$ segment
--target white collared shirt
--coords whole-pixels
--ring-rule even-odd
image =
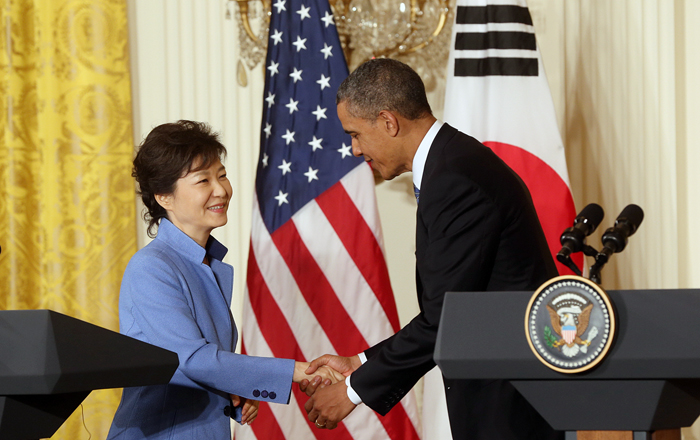
[[[436,120],[424,137],[419,146],[413,159],[412,167],[413,177],[413,183],[416,188],[420,189],[424,168],[430,148],[438,133],[443,124],[441,120]]]

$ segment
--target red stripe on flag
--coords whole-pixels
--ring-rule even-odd
[[[274,356],[280,358],[303,359],[301,350],[281,310],[272,296],[263,278],[256,260],[254,250],[251,244],[248,263],[248,279],[249,292],[256,292],[249,295],[252,310],[258,322],[258,326]],[[308,397],[299,389],[298,385],[293,384],[292,389],[300,410],[300,416],[306,420],[316,438],[320,440],[352,440],[352,437],[343,423],[339,424],[337,428],[332,431],[318,429],[308,420],[304,407]],[[267,434],[261,436],[254,430],[256,436],[260,439],[285,439],[280,430],[279,437],[274,437]],[[271,410],[269,416],[260,421],[266,424],[272,422],[277,423]],[[258,419],[262,418],[262,414],[259,414]],[[250,286],[254,286],[254,291]]]
[[[395,302],[383,253],[373,233],[340,182],[339,182],[315,199],[317,203],[331,224],[355,263],[381,304],[395,332],[399,330],[400,326]],[[402,404],[398,404],[384,417],[376,414],[391,438],[405,440],[419,440],[419,437]]]
[[[519,175],[529,189],[536,210],[550,249],[560,274],[574,274],[571,270],[556,260],[556,255],[561,248],[560,238],[561,234],[567,227],[571,226],[576,215],[574,203],[569,187],[561,178],[558,173],[539,157],[517,146],[498,142],[483,142],[490,148]],[[583,259],[583,253],[573,254],[572,258],[578,267],[582,269]]]
[[[359,270],[378,299],[394,331],[397,332],[400,328],[399,319],[387,268],[383,253],[374,235],[343,186],[338,182],[315,199],[317,203],[329,221]]]
[[[270,349],[276,357],[296,359],[304,359],[303,354],[285,317],[271,293],[260,272],[255,253],[251,243],[249,254],[247,280],[251,307],[256,318],[258,326]]]
[[[405,409],[403,405],[400,403],[389,411],[386,416],[382,416],[376,413],[375,414],[383,425],[392,440],[420,440],[420,438]]]
[[[256,292],[249,295],[252,308],[258,322],[259,327],[270,349],[276,357],[303,359],[301,351],[285,318],[268,289],[260,272],[252,245],[249,254],[247,281],[248,279],[249,292]],[[399,404],[384,417],[376,415],[392,440],[419,440],[418,435],[403,406]],[[312,423],[308,422],[317,438],[333,440],[343,438],[342,430],[347,433],[348,439],[352,438],[346,427],[341,423],[330,436],[330,431],[316,429]],[[303,415],[305,417],[304,405],[308,398],[295,384],[292,388]],[[272,439],[277,437],[257,437],[267,439]],[[264,423],[270,423],[269,419],[264,419]]]
[[[309,307],[314,314],[338,354],[346,356],[351,356],[365,350],[368,346],[362,335],[336,295],[325,275],[318,265],[301,238],[292,220],[288,221],[271,235],[272,239],[286,263]]]

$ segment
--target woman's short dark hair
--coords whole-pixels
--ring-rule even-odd
[[[213,132],[210,126],[204,123],[185,120],[181,120],[174,123],[168,123],[157,126],[149,133],[139,148],[133,163],[132,175],[138,184],[137,192],[140,196],[146,208],[143,214],[144,219],[148,224],[148,235],[153,238],[161,219],[168,216],[166,210],[156,202],[155,195],[173,194],[177,180],[190,172],[209,167],[216,159],[220,160],[226,156],[226,149],[220,142],[217,133]]]
[[[374,121],[382,110],[388,110],[396,113],[409,120],[414,120],[433,114],[427,99],[424,83],[418,74],[409,66],[397,60],[385,58],[378,58],[367,61],[361,65],[348,76],[339,87],[336,97],[336,105],[345,102],[348,113],[354,117]]]

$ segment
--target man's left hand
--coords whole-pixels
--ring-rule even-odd
[[[314,422],[317,428],[325,429],[332,429],[336,428],[338,423],[344,419],[357,406],[350,401],[347,395],[347,387],[343,381],[318,389],[309,400],[305,405],[305,409],[308,414],[309,421]]]

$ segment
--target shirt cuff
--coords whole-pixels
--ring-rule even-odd
[[[350,376],[348,376],[345,381],[345,383],[347,387],[347,395],[350,400],[353,404],[358,405],[362,403],[362,400],[359,395],[355,392],[350,383]]]
[[[360,352],[358,355],[358,357],[362,364],[363,364],[367,361],[367,357],[365,353],[364,352]]]

